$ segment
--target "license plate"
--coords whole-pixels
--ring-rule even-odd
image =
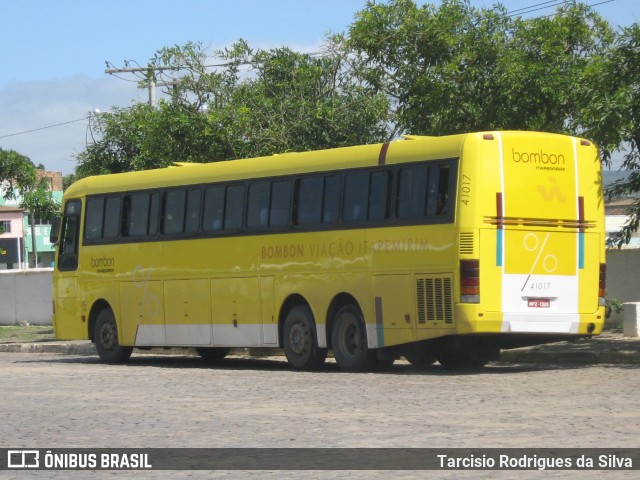
[[[536,298],[538,299],[528,299],[528,307],[531,308],[549,308],[550,306],[550,300],[548,299]]]

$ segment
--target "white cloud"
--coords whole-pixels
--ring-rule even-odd
[[[73,173],[76,163],[74,155],[82,151],[87,141],[87,130],[88,122],[84,120],[18,135],[13,134],[51,126],[84,118],[96,108],[107,112],[112,106],[129,106],[133,100],[146,97],[146,93],[138,90],[136,84],[111,77],[96,79],[83,76],[77,76],[70,78],[47,81],[37,81],[7,84],[0,89],[0,147],[6,150],[11,149],[29,157],[36,164],[43,164],[48,170],[61,171],[65,174]]]

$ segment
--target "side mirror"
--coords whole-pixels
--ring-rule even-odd
[[[51,244],[58,244],[61,222],[61,216],[57,216],[53,218],[50,232],[50,236],[49,240]]]

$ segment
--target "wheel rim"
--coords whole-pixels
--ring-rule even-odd
[[[362,341],[358,327],[355,319],[351,317],[345,325],[343,333],[344,342],[344,346],[346,351],[349,355],[354,356],[361,351],[362,345]]]
[[[111,323],[105,323],[100,330],[100,342],[104,349],[109,350],[113,350],[117,342],[116,337],[115,326]]]
[[[289,344],[293,353],[297,355],[304,355],[309,349],[311,338],[310,332],[307,326],[302,323],[296,323],[291,329],[289,335]]]

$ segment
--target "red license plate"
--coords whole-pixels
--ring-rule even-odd
[[[549,308],[550,306],[550,300],[548,299],[536,298],[538,299],[528,299],[528,307],[531,308]]]

